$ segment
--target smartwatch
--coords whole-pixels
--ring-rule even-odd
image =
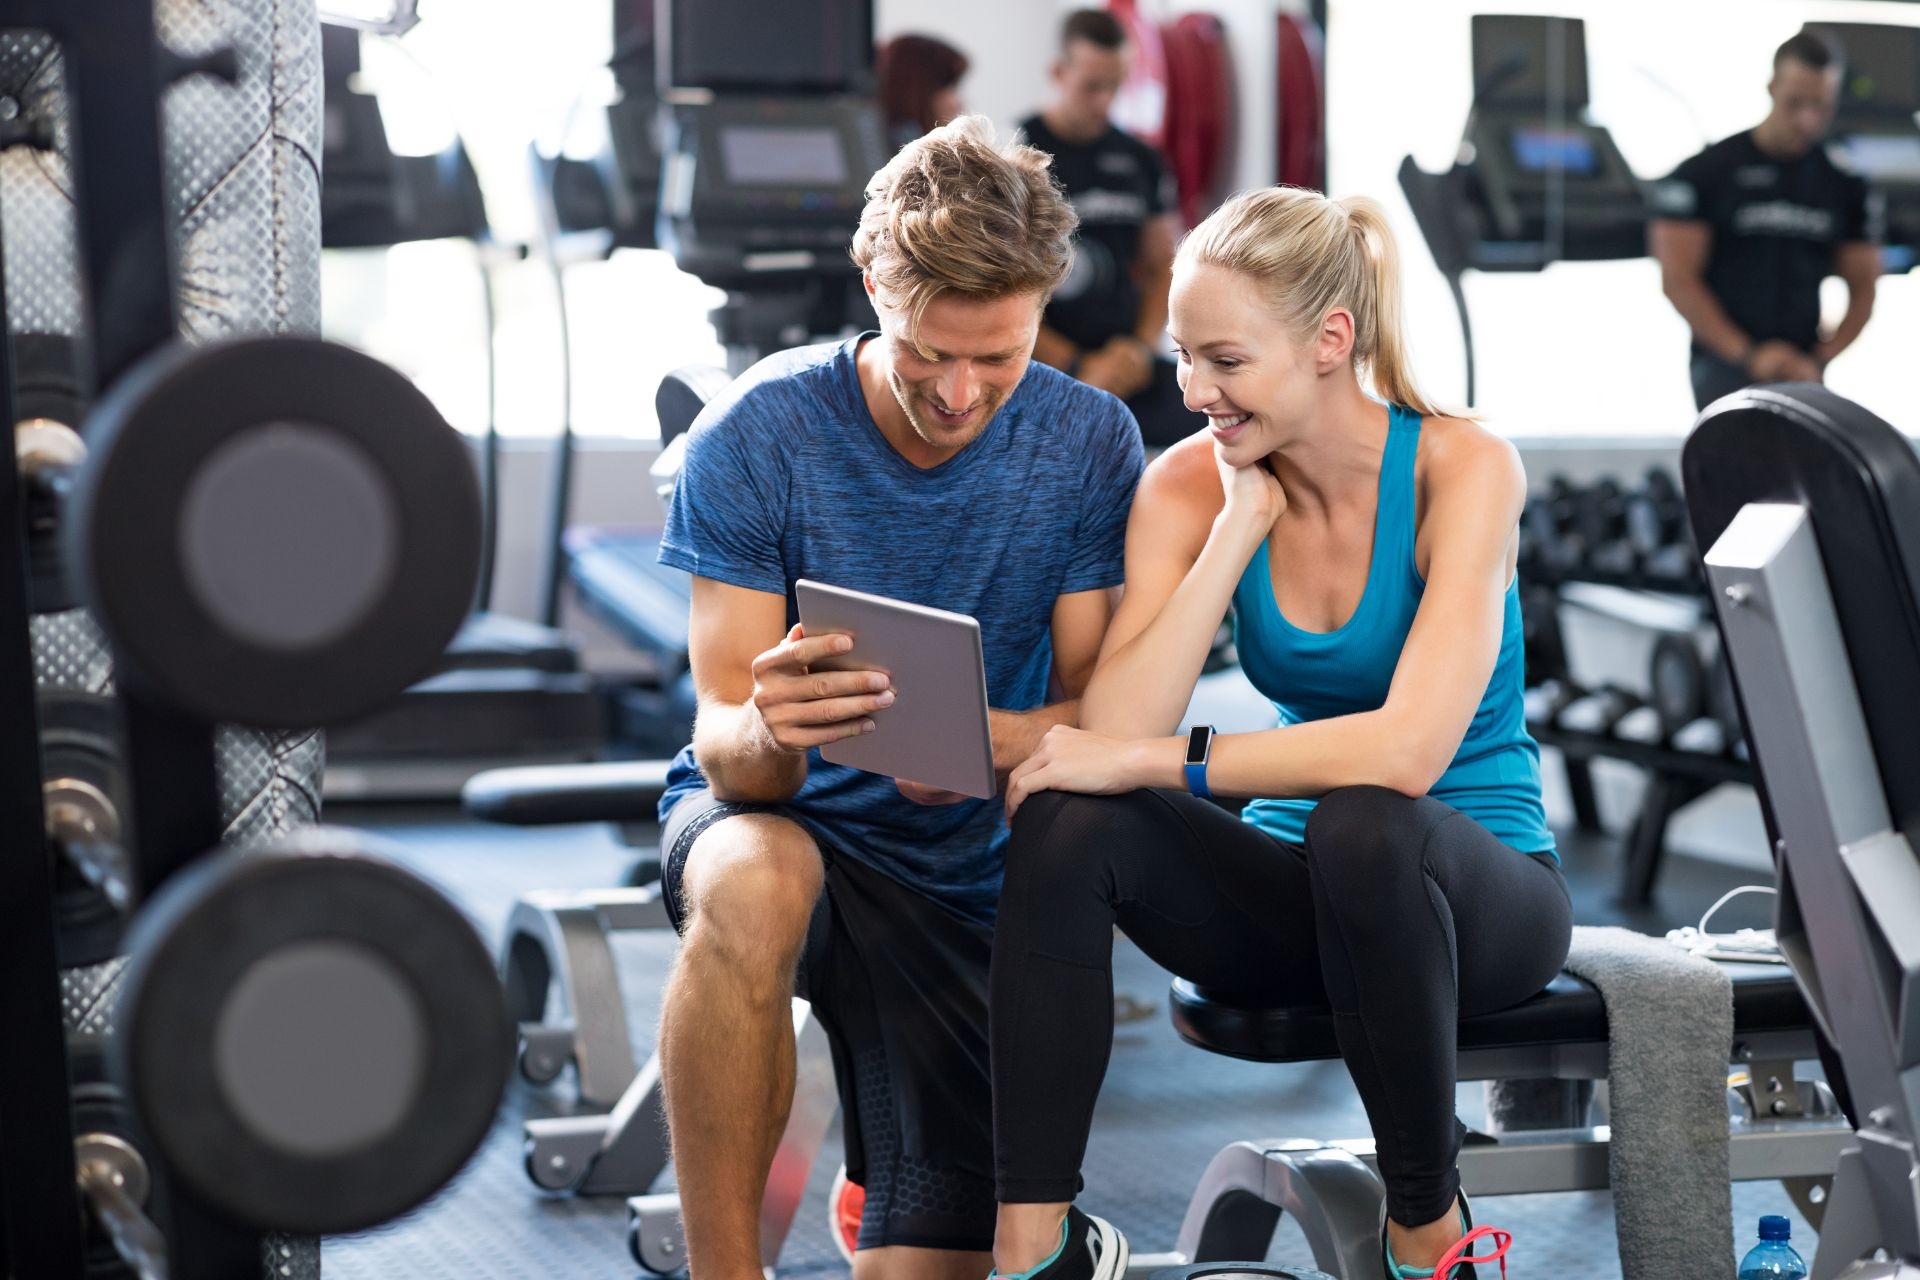
[[[1215,727],[1211,725],[1197,725],[1189,730],[1184,769],[1188,790],[1192,795],[1202,798],[1211,798],[1211,793],[1207,785],[1206,770],[1212,743],[1216,733]]]

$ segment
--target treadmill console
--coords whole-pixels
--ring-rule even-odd
[[[775,275],[852,272],[847,250],[865,202],[865,185],[889,154],[877,105],[864,98],[835,96],[782,98],[732,97],[672,106],[661,189],[661,243],[687,271],[723,288]]]
[[[1635,257],[1644,254],[1647,207],[1642,189],[1606,128],[1585,119],[1589,98],[1583,23],[1578,19],[1476,14],[1472,25],[1475,107],[1465,131],[1467,181],[1459,188],[1473,197],[1467,239],[1475,248],[1473,265],[1482,269],[1537,269],[1555,260]]]
[[[1830,42],[1842,60],[1841,93],[1828,148],[1837,163],[1864,178],[1884,210],[1883,265],[1889,273],[1911,270],[1920,256],[1920,122],[1920,27],[1871,24],[1816,23],[1805,28]]]

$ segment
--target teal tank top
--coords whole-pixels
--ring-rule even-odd
[[[1267,543],[1261,544],[1244,570],[1234,594],[1236,641],[1241,664],[1253,685],[1274,704],[1283,726],[1381,708],[1425,588],[1415,560],[1416,506],[1415,463],[1422,417],[1400,406],[1391,406],[1389,431],[1380,473],[1373,551],[1363,595],[1352,617],[1338,629],[1324,633],[1299,630],[1282,616],[1274,596]],[[1523,706],[1523,637],[1517,582],[1506,590],[1498,661],[1454,760],[1428,793],[1480,822],[1491,834],[1520,852],[1558,855],[1544,816],[1538,746],[1526,729]],[[1302,843],[1313,799],[1254,799],[1243,810],[1243,819],[1281,840]]]

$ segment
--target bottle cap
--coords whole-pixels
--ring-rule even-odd
[[[1765,1215],[1759,1219],[1759,1238],[1765,1241],[1785,1241],[1791,1239],[1791,1225],[1789,1219],[1781,1215]]]

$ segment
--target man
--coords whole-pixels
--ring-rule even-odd
[[[693,745],[677,760],[662,807],[663,886],[685,944],[666,991],[659,1048],[690,1262],[695,1280],[759,1280],[758,1206],[790,1105],[795,1061],[788,998],[808,997],[832,1040],[852,1177],[868,1191],[854,1270],[859,1280],[978,1280],[989,1272],[995,1218],[985,990],[1006,833],[997,801],[975,801],[825,763],[813,748],[865,731],[895,698],[884,674],[811,669],[849,642],[796,627],[795,579],[806,577],[972,615],[981,624],[996,766],[1005,778],[1053,724],[1073,722],[1121,581],[1124,525],[1143,459],[1136,425],[1119,401],[1030,361],[1045,301],[1067,272],[1074,218],[1037,150],[992,145],[990,124],[966,116],[907,145],[874,180],[854,247],[882,332],[773,356],[746,373],[695,422],[669,512],[660,559],[694,574],[689,652],[700,703]]]
[[[1206,420],[1183,406],[1175,363],[1158,353],[1165,325],[1176,234],[1170,176],[1155,149],[1117,128],[1108,118],[1115,96],[1127,77],[1130,52],[1124,28],[1109,11],[1083,8],[1065,18],[1058,56],[1052,67],[1053,96],[1045,108],[1019,125],[1029,144],[1053,156],[1053,169],[1080,218],[1073,267],[1048,307],[1035,357],[1127,401],[1149,446],[1164,447],[1203,427]]]
[[[1725,139],[1687,161],[1655,189],[1651,246],[1661,266],[1664,292],[1693,330],[1691,373],[1697,408],[1756,382],[1821,381],[1826,365],[1858,337],[1871,316],[1879,263],[1866,183],[1836,166],[1821,144],[1835,116],[1841,69],[1829,44],[1804,31],[1778,47],[1769,88],[1772,110],[1757,127]],[[1820,333],[1820,286],[1831,273],[1840,275],[1849,287],[1849,305],[1840,326],[1823,339]]]

